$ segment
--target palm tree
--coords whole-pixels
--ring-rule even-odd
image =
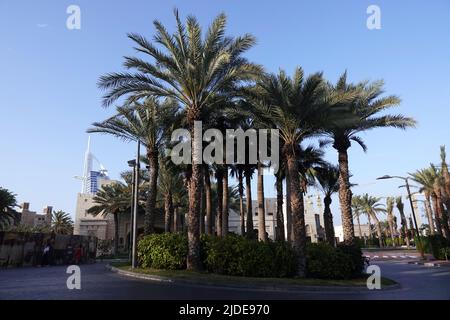
[[[334,228],[333,223],[333,217],[331,211],[330,206],[332,202],[332,195],[339,191],[339,167],[331,165],[328,165],[324,167],[319,167],[315,169],[315,176],[318,182],[318,186],[324,194],[324,223],[326,238],[330,245],[334,246],[335,244]]]
[[[446,153],[445,146],[441,146],[440,148],[441,152],[440,154],[441,160],[441,170],[444,182],[444,188],[447,198],[449,198],[450,196],[450,175],[448,167],[446,160]]]
[[[408,230],[408,227],[406,217],[404,213],[404,205],[402,199],[402,197],[401,196],[396,198],[396,206],[399,212],[401,219],[402,229],[405,236],[406,244],[409,249],[410,246]]]
[[[61,211],[57,211],[53,212],[51,226],[51,230],[56,234],[67,235],[71,235],[73,232],[73,224],[74,224],[69,214],[65,212],[60,210]]]
[[[394,217],[393,213],[395,200],[394,197],[388,197],[386,200],[386,206],[387,220],[389,229],[389,233],[392,241],[392,246],[395,246],[395,234],[394,221]]]
[[[164,210],[165,232],[169,232],[173,229],[174,209],[174,193],[179,192],[178,190],[182,190],[184,187],[183,179],[174,164],[169,159],[165,159],[161,157],[159,161],[160,165],[159,176],[159,182],[158,186],[163,203]]]
[[[377,213],[384,212],[382,213],[386,212],[386,209],[382,208],[383,204],[382,204],[378,202],[382,199],[380,198],[367,195],[369,194],[364,194],[361,198],[361,204],[363,209],[375,222],[380,249],[381,248],[383,247],[383,243],[382,238],[383,238],[381,224],[377,216]]]
[[[361,198],[360,196],[353,196],[352,199],[352,210],[353,216],[356,220],[358,225],[359,233],[360,237],[363,238],[363,235],[360,222],[360,216],[362,215],[363,211],[362,205]],[[369,222],[369,232],[371,236],[371,227]]]
[[[424,193],[425,197],[425,204],[427,217],[428,219],[429,231],[431,235],[435,235],[435,220],[436,222],[436,229],[438,234],[442,235],[442,231],[440,227],[440,223],[439,219],[433,220],[433,210],[431,204],[433,201],[433,206],[437,206],[436,200],[434,192],[434,181],[435,177],[429,169],[424,169],[422,170],[417,170],[415,173],[409,174],[414,181],[418,183],[422,186],[419,191]],[[435,210],[436,219],[438,214]]]
[[[116,255],[118,253],[119,229],[119,215],[128,211],[130,206],[131,198],[131,191],[129,187],[119,181],[111,184],[102,186],[102,188],[97,192],[93,198],[94,206],[88,209],[88,213],[96,216],[100,214],[103,216],[107,216],[108,214],[112,214],[114,218],[115,233],[114,240],[114,251]]]
[[[175,16],[178,31],[171,35],[159,21],[153,21],[157,32],[154,38],[155,44],[137,34],[129,34],[129,38],[137,44],[137,50],[150,57],[153,61],[147,61],[133,57],[126,57],[125,66],[135,72],[113,73],[101,77],[99,84],[101,88],[109,90],[104,99],[104,104],[109,105],[114,101],[127,94],[131,100],[152,96],[167,97],[175,99],[184,107],[189,130],[193,138],[195,121],[201,120],[201,110],[206,106],[220,106],[224,99],[228,99],[231,92],[245,82],[255,80],[261,73],[263,68],[249,62],[241,55],[255,44],[255,38],[248,34],[235,38],[225,37],[226,18],[224,14],[219,15],[210,26],[206,35],[202,38],[202,29],[195,17],[189,16],[185,25],[181,21],[176,9]],[[189,270],[201,270],[199,228],[200,204],[200,186],[203,180],[201,164],[193,163],[188,184],[189,192],[188,231],[188,251],[187,266]],[[192,143],[192,159],[197,159],[201,152],[197,143]]]
[[[300,184],[299,166],[300,154],[300,145],[303,140],[318,131],[320,124],[324,119],[322,99],[324,98],[322,73],[316,73],[305,79],[302,68],[297,68],[292,78],[286,75],[284,71],[280,71],[278,75],[267,75],[258,84],[253,94],[248,97],[250,104],[253,108],[253,118],[264,127],[274,127],[279,129],[280,139],[283,146],[283,157],[286,161],[287,173],[289,177],[289,184],[287,188],[290,195],[290,207],[292,218],[292,243],[298,258],[298,276],[303,277],[305,272],[306,236],[303,196],[303,191]]]
[[[347,103],[348,109],[335,108],[336,112],[343,121],[337,121],[327,126],[324,133],[329,139],[322,141],[321,145],[332,144],[333,148],[337,150],[340,174],[339,191],[339,197],[341,209],[344,235],[344,243],[353,244],[354,234],[353,221],[351,209],[352,196],[350,182],[349,169],[348,150],[354,141],[358,144],[366,151],[367,147],[359,134],[373,129],[389,127],[403,129],[410,127],[414,127],[416,123],[414,119],[400,115],[378,115],[382,112],[392,107],[399,105],[401,101],[397,96],[380,97],[383,93],[383,81],[378,81],[371,83],[365,82],[361,82],[355,85],[347,83],[347,71],[340,78],[335,86],[329,85],[331,94],[341,93],[342,94],[347,93],[348,97],[355,96]]]
[[[430,202],[430,197],[433,204],[435,217],[434,221],[436,226],[437,233],[447,238],[450,238],[450,231],[447,223],[448,219],[443,203],[442,192],[442,187],[443,181],[442,176],[435,166],[431,165],[429,168],[418,170],[414,173],[409,173],[412,179],[422,185],[421,192],[424,192],[426,201],[428,202],[429,208],[428,212],[432,212]],[[430,232],[432,235],[433,225],[433,221],[432,217],[428,216],[430,227]]]
[[[143,104],[136,102],[132,104],[132,108],[126,107],[120,107],[116,109],[118,114],[100,123],[95,122],[87,132],[109,134],[127,141],[140,141],[146,147],[147,153],[146,157],[149,165],[149,179],[145,218],[145,234],[150,234],[154,232],[155,209],[157,193],[157,183],[159,164],[158,165],[159,150],[162,149],[165,136],[173,119],[173,115],[177,112],[178,107],[174,100],[168,99],[161,103],[156,98],[147,98]]]
[[[18,205],[17,204],[16,195],[4,188],[0,187],[0,231],[6,229],[10,224],[18,222],[19,218],[19,215],[15,209]]]

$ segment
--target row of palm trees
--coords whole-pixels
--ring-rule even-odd
[[[422,201],[423,203],[427,219],[426,229],[428,235],[439,235],[450,240],[450,218],[449,214],[450,206],[450,176],[446,159],[445,145],[440,147],[440,156],[441,160],[439,165],[432,164],[427,168],[418,170],[408,175],[410,179],[419,184],[418,191],[412,194],[422,194],[425,200],[413,199],[413,201]],[[367,216],[368,222],[370,229],[370,235],[372,238],[372,231],[371,226],[373,221],[379,242],[380,247],[383,247],[382,235],[388,235],[391,239],[392,244],[396,243],[396,238],[402,235],[407,245],[410,246],[410,235],[409,230],[413,229],[414,227],[410,217],[409,226],[404,211],[404,205],[401,197],[387,197],[385,203],[382,203],[382,197],[376,197],[366,194],[359,196],[353,196],[352,201],[353,214],[357,222],[359,229],[359,234],[361,234],[360,218],[363,214]],[[397,220],[394,213],[395,207],[399,211],[401,226],[399,233],[397,226]],[[380,213],[385,214],[387,219],[384,224],[377,215]]]
[[[419,192],[424,194],[425,197],[424,202],[425,211],[427,216],[429,228],[429,234],[433,235],[436,234],[440,235],[450,240],[450,176],[448,166],[446,160],[446,155],[445,146],[441,146],[440,151],[440,156],[441,160],[439,165],[432,164],[427,168],[421,169],[409,175],[411,179],[420,185]]]
[[[203,121],[203,129],[214,128],[224,131],[228,129],[278,129],[281,148],[270,152],[279,152],[281,163],[275,179],[279,204],[283,202],[283,181],[286,182],[287,213],[284,218],[280,207],[277,224],[282,227],[287,219],[287,238],[298,253],[298,275],[303,277],[305,268],[306,233],[304,215],[304,195],[307,191],[312,171],[316,172],[316,178],[325,194],[325,211],[327,236],[332,240],[331,194],[338,191],[345,239],[346,244],[354,244],[354,233],[348,150],[354,142],[367,149],[359,133],[376,128],[391,127],[403,129],[415,126],[415,120],[401,115],[388,115],[383,111],[401,103],[397,96],[383,96],[383,81],[348,83],[346,71],[335,84],[328,83],[321,72],[306,76],[301,68],[297,68],[291,77],[282,71],[276,74],[268,74],[262,66],[249,61],[242,55],[255,45],[255,38],[250,34],[234,37],[225,36],[226,18],[223,13],[215,19],[204,35],[196,18],[190,15],[184,24],[175,9],[176,31],[172,34],[158,21],[153,22],[157,32],[151,41],[135,33],[128,35],[141,57],[125,57],[124,67],[129,71],[106,74],[99,79],[99,87],[106,91],[103,103],[105,107],[120,101],[116,116],[95,124],[87,131],[110,134],[129,141],[140,141],[147,150],[146,157],[149,169],[146,199],[145,234],[154,233],[154,220],[157,200],[159,170],[165,170],[165,176],[173,176],[174,180],[159,180],[169,212],[173,206],[175,190],[186,189],[187,221],[189,248],[187,267],[192,270],[201,269],[199,238],[203,228],[207,234],[227,235],[228,231],[229,193],[229,175],[234,176],[238,182],[239,204],[242,231],[249,237],[253,236],[251,189],[250,181],[255,173],[257,177],[258,223],[258,240],[266,241],[263,172],[269,164],[257,155],[257,164],[250,163],[251,154],[247,154],[245,164],[232,165],[218,164],[196,164],[175,166],[166,162],[171,147],[170,134],[175,128],[187,128],[193,137],[195,121]],[[338,166],[329,173],[330,166],[317,166],[317,157],[328,144],[338,152]],[[192,159],[204,151],[202,146],[192,143]],[[215,180],[217,199],[214,208],[211,193],[211,178]],[[319,148],[303,146],[310,138],[319,138]],[[277,238],[283,240],[285,231],[278,227]]]
[[[409,248],[410,244],[410,230],[414,228],[411,222],[408,227],[408,225],[404,210],[404,204],[401,196],[397,197],[387,197],[385,205],[382,201],[382,197],[376,197],[365,194],[361,195],[353,196],[352,203],[353,214],[357,222],[359,230],[359,235],[363,235],[361,228],[360,218],[363,214],[367,216],[369,229],[370,238],[377,238],[379,242],[380,247],[384,247],[383,238],[386,236],[390,237],[392,246],[401,243],[396,240],[402,237]],[[400,216],[401,224],[400,233],[398,226],[397,219],[394,212],[395,207],[398,211]],[[381,213],[386,215],[386,220],[384,224],[377,215]],[[377,237],[374,237],[372,230],[372,221],[375,227]]]

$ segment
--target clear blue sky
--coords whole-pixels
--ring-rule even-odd
[[[205,27],[219,12],[225,12],[228,17],[228,34],[235,35],[250,32],[258,38],[258,44],[246,55],[272,72],[282,68],[290,72],[299,64],[307,72],[324,71],[326,77],[333,82],[347,68],[351,81],[385,79],[387,93],[399,95],[403,101],[398,111],[419,120],[419,128],[405,132],[390,129],[370,132],[364,136],[369,148],[367,155],[355,145],[350,152],[350,163],[354,182],[362,184],[353,193],[368,192],[378,196],[400,195],[396,181],[375,182],[375,178],[386,173],[402,175],[439,160],[439,144],[448,144],[450,108],[450,4],[448,0],[434,1],[381,1],[377,0],[327,1],[192,1],[136,1],[85,0],[57,1],[43,0],[37,1],[1,0],[0,5],[0,129],[0,185],[17,193],[19,201],[29,201],[36,211],[48,204],[73,214],[80,185],[72,176],[81,174],[83,155],[87,139],[86,128],[94,121],[104,120],[114,111],[100,107],[101,93],[95,86],[99,76],[107,72],[122,70],[122,56],[133,54],[132,44],[126,37],[126,32],[138,32],[150,38],[154,35],[152,20],[158,19],[173,30],[173,8],[178,7],[182,15],[195,14]],[[108,136],[93,136],[93,151],[115,179],[126,166],[126,161],[134,156],[134,147]],[[381,7],[382,30],[366,29],[366,9],[371,3]],[[72,3],[81,7],[81,30],[70,31],[66,27],[66,9]],[[266,196],[274,196],[273,179],[266,179]],[[335,163],[337,156],[333,150],[329,150],[326,157]]]

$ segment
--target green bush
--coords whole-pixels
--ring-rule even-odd
[[[140,240],[138,244],[138,257],[141,268],[150,268],[174,270],[186,268],[186,259],[188,251],[187,236],[181,233],[164,233],[162,234],[155,234],[147,236]]]
[[[214,273],[227,275],[253,277],[286,277],[294,275],[296,270],[296,261],[295,254],[290,245],[285,243],[268,241],[269,242],[259,242],[255,240],[250,240],[244,237],[232,234],[222,238],[208,237],[206,236],[202,237],[202,257],[204,260],[204,265],[207,270]]]
[[[262,242],[231,234],[223,238],[201,235],[200,253],[203,264],[206,270],[212,273],[235,276],[258,277],[290,277],[296,275],[297,263],[296,255],[290,244],[283,242],[276,242],[270,241]],[[361,275],[364,265],[364,261],[360,247],[339,246],[335,248],[325,243],[307,245],[307,276],[324,279],[347,279]],[[176,234],[166,233],[164,234],[156,234],[144,237],[138,244],[138,257],[141,267],[145,268],[168,269],[184,269],[186,265],[186,258],[188,251],[187,238],[186,234]]]
[[[355,246],[346,246],[342,245],[335,248],[326,243],[319,243],[315,244],[308,244],[307,249],[307,261],[306,259],[307,273],[308,277],[323,279],[349,279],[361,276],[364,266],[365,260],[359,247]]]
[[[435,259],[444,260],[445,256],[442,249],[445,248],[450,247],[450,241],[439,235],[429,235],[431,236],[421,237],[421,239],[423,247],[425,253],[429,253],[433,255]],[[414,243],[420,244],[418,243],[420,243],[417,238],[414,239]]]

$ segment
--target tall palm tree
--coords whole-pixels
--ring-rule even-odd
[[[362,204],[360,196],[353,196],[352,199],[352,213],[354,218],[356,219],[359,231],[359,234],[362,239],[363,237],[363,235],[361,227],[360,218],[363,212]],[[369,232],[371,236],[371,227],[369,223]]]
[[[137,44],[137,50],[151,58],[151,62],[134,57],[126,57],[125,66],[135,72],[112,73],[101,77],[99,84],[101,88],[109,90],[104,98],[104,104],[109,105],[117,99],[125,95],[134,100],[149,96],[168,97],[175,99],[184,107],[189,130],[193,138],[195,121],[201,120],[201,110],[206,106],[220,106],[223,100],[229,98],[230,93],[245,82],[254,80],[262,73],[262,67],[249,62],[241,55],[255,44],[255,38],[248,34],[235,38],[225,37],[226,18],[224,14],[219,15],[213,22],[203,38],[202,33],[202,28],[195,17],[189,16],[183,25],[175,9],[175,16],[177,28],[175,34],[170,34],[159,21],[154,21],[156,33],[153,44],[139,34],[129,34],[129,38]],[[201,164],[195,163],[201,153],[197,143],[192,143],[192,156],[194,160],[189,181],[188,246],[187,269],[192,270],[201,269],[199,228],[200,204],[200,185],[203,181]]]
[[[428,220],[429,229],[429,233],[434,236],[435,232],[435,221],[436,223],[436,229],[438,234],[442,235],[442,231],[440,227],[440,223],[439,219],[433,220],[433,210],[431,205],[432,201],[434,206],[436,210],[437,203],[435,206],[436,198],[434,192],[434,181],[435,177],[432,172],[428,169],[424,169],[422,170],[418,170],[414,173],[409,174],[413,180],[421,185],[421,187],[419,191],[424,193],[425,197],[425,207],[427,208],[426,212]],[[434,213],[437,217],[438,213],[435,211]]]
[[[407,221],[406,217],[404,213],[404,206],[401,195],[400,196],[396,198],[396,206],[399,212],[401,219],[402,229],[405,236],[406,244],[408,248],[410,247],[410,243],[409,238]]]
[[[54,211],[52,215],[51,228],[52,231],[56,234],[67,235],[71,235],[73,232],[73,224],[74,224],[69,214],[65,212],[60,210],[61,211]]]
[[[365,82],[361,82],[355,85],[347,83],[347,71],[339,79],[336,85],[329,85],[330,90],[333,94],[337,93],[348,93],[349,97],[354,96],[347,104],[348,109],[335,109],[336,111],[344,121],[337,121],[327,126],[324,134],[330,139],[323,140],[321,145],[332,144],[333,148],[338,151],[338,160],[340,173],[339,194],[344,235],[344,242],[349,244],[353,243],[354,236],[353,221],[351,209],[351,203],[352,195],[351,191],[349,169],[348,150],[354,141],[358,144],[366,151],[367,147],[359,134],[373,129],[389,127],[403,129],[410,127],[414,127],[416,123],[414,119],[400,115],[379,115],[390,108],[400,104],[400,99],[394,95],[383,97],[383,81],[378,81],[371,83]]]
[[[9,225],[14,224],[19,221],[19,215],[15,209],[18,205],[17,204],[16,195],[4,188],[0,187],[0,231],[6,229]]]
[[[168,159],[160,158],[159,182],[158,186],[163,202],[165,222],[165,232],[170,232],[174,225],[173,221],[174,217],[174,193],[178,192],[178,190],[182,190],[184,187],[183,179],[174,164]]]
[[[318,186],[324,195],[324,223],[326,239],[333,247],[335,244],[335,238],[334,233],[333,218],[330,206],[332,202],[332,195],[339,191],[339,167],[331,165],[328,165],[324,167],[319,167],[315,169],[315,176],[318,182]]]
[[[116,115],[102,122],[95,122],[87,132],[109,134],[127,141],[140,141],[146,147],[147,153],[146,157],[150,168],[149,173],[148,193],[146,206],[145,221],[145,234],[150,234],[154,232],[155,209],[157,193],[157,184],[159,165],[158,160],[160,151],[163,147],[165,136],[173,119],[173,115],[177,112],[178,107],[174,100],[167,99],[162,103],[154,98],[148,98],[141,104],[135,101],[131,107],[118,107]]]
[[[108,214],[112,214],[114,218],[115,233],[114,240],[114,251],[116,255],[118,253],[119,229],[119,215],[129,211],[131,199],[131,192],[130,187],[120,182],[116,182],[112,184],[105,185],[97,192],[93,198],[94,205],[88,209],[88,213],[96,216],[100,214],[103,216],[107,216]]]
[[[450,231],[449,220],[448,216],[447,211],[444,206],[445,202],[445,192],[443,189],[444,181],[442,173],[442,170],[439,170],[433,165],[430,166],[430,171],[434,179],[434,193],[436,197],[436,210],[439,214],[439,221],[442,229],[442,233],[445,238],[450,239]],[[449,202],[448,204],[449,208],[450,206]]]
[[[395,246],[395,239],[394,216],[393,214],[395,199],[394,197],[388,197],[386,200],[386,207],[387,219],[389,230],[389,234],[391,238],[392,242],[392,246]]]
[[[446,153],[445,146],[441,146],[440,148],[441,152],[440,154],[441,160],[441,170],[444,182],[444,188],[447,198],[450,197],[450,175],[447,162],[446,161]],[[450,210],[450,208],[447,208],[447,210]]]
[[[244,164],[236,164],[230,167],[230,176],[231,176],[237,179],[238,183],[237,188],[238,186],[239,198],[239,205],[240,223],[241,235],[245,235],[245,218],[244,197]]]
[[[302,68],[297,68],[292,77],[287,76],[285,72],[281,71],[276,75],[267,75],[258,84],[253,95],[249,95],[248,99],[253,107],[253,115],[257,122],[261,123],[262,127],[274,127],[279,129],[280,139],[283,146],[283,156],[286,161],[287,172],[289,176],[289,183],[288,188],[290,195],[290,207],[292,218],[292,244],[297,253],[298,261],[297,276],[305,276],[306,235],[303,196],[299,174],[300,144],[306,138],[313,135],[319,128],[321,123],[324,119],[323,112],[324,107],[322,103],[323,96],[323,81],[321,72],[314,74],[305,79]]]
[[[382,242],[383,235],[380,221],[377,216],[377,214],[381,212],[384,213],[386,212],[386,209],[382,208],[383,204],[382,204],[378,202],[382,199],[380,198],[367,195],[369,194],[364,194],[361,198],[361,204],[364,211],[371,216],[371,217],[375,222],[380,249],[381,248],[383,247],[383,240]]]

